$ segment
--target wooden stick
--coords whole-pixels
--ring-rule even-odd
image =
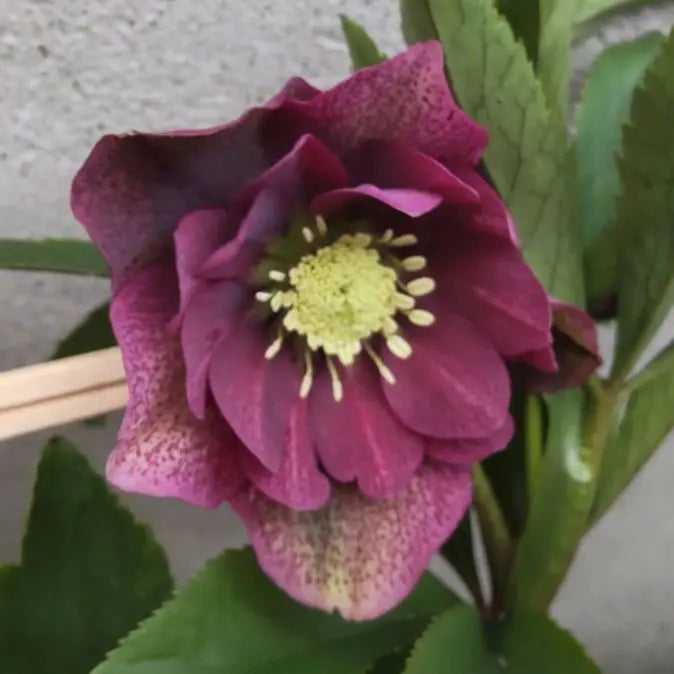
[[[127,390],[121,356],[118,347],[21,368],[0,374],[0,440],[11,438],[31,432],[95,416],[123,408],[127,401]]]

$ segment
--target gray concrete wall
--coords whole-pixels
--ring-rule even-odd
[[[302,74],[318,85],[327,85],[346,74],[349,63],[339,34],[337,14],[344,11],[366,24],[389,54],[401,46],[395,0],[111,0],[0,0],[0,236],[81,236],[81,231],[68,212],[69,180],[94,141],[103,131],[208,126],[236,115],[248,105],[271,95],[290,74]],[[670,485],[674,470],[674,448],[670,443],[647,467],[621,501],[584,544],[554,610],[559,620],[575,631],[606,671],[613,674],[662,674],[674,672],[674,579],[669,571],[674,554],[674,528],[670,516],[674,502]],[[0,370],[43,359],[72,324],[106,296],[106,283],[0,272]],[[140,497],[125,497],[141,518],[150,521],[169,550],[176,575],[183,580],[197,570],[204,560],[224,546],[243,542],[243,532],[226,507],[212,513]],[[21,521],[25,515],[38,452],[47,435],[41,434],[0,445],[0,562],[18,559]],[[581,73],[604,45],[650,29],[666,30],[674,21],[672,6],[622,18],[576,47],[574,66]],[[117,420],[113,419],[106,430],[66,429],[67,434],[80,442],[101,467]]]

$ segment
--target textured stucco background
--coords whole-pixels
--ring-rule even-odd
[[[0,0],[0,236],[80,236],[82,232],[68,211],[69,180],[94,141],[103,131],[208,126],[236,115],[249,104],[271,95],[288,76],[299,72],[318,85],[327,85],[347,73],[348,61],[338,30],[337,12],[347,12],[368,26],[389,54],[401,46],[395,0],[198,0]],[[674,469],[674,447],[669,444],[646,468],[620,502],[585,542],[554,609],[559,620],[576,633],[607,672],[614,674],[674,674],[674,580],[670,572],[674,551],[673,498],[670,484]],[[0,370],[46,358],[57,339],[81,316],[106,296],[106,283],[74,279],[0,272]],[[183,580],[225,544],[234,545],[244,540],[242,530],[225,507],[215,512],[201,512],[176,503],[126,497],[140,517],[151,522],[170,553],[177,576]],[[21,521],[25,515],[38,452],[46,433],[0,445],[0,562],[18,559]],[[578,79],[603,46],[651,29],[666,31],[674,21],[672,6],[619,18],[577,46],[573,61]],[[82,444],[101,467],[118,419],[111,419],[106,430],[68,428],[65,433]]]

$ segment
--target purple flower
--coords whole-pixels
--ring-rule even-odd
[[[249,111],[232,124],[210,130],[105,137],[98,143],[73,183],[72,208],[110,264],[114,296],[111,317],[124,358],[131,398],[107,471],[108,479],[120,488],[211,507],[227,500],[244,520],[261,565],[268,575],[299,601],[355,619],[374,618],[409,593],[429,559],[462,518],[471,499],[470,464],[506,446],[514,428],[508,413],[510,386],[506,361],[528,359],[535,367],[554,372],[550,301],[518,251],[513,222],[496,194],[474,170],[488,136],[455,105],[445,81],[440,45],[418,45],[380,66],[364,69],[325,93],[295,78],[267,105]]]

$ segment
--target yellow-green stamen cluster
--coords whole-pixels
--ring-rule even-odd
[[[393,375],[367,341],[377,334],[383,336],[390,351],[399,358],[408,358],[412,351],[411,346],[400,334],[395,315],[402,312],[414,325],[427,326],[434,322],[434,316],[429,312],[415,308],[416,298],[431,293],[436,285],[430,277],[420,277],[402,284],[398,272],[416,272],[426,267],[426,259],[418,254],[399,260],[392,251],[417,244],[415,236],[410,234],[397,237],[389,229],[379,238],[363,232],[343,234],[329,244],[327,223],[318,216],[315,229],[303,226],[301,233],[308,250],[289,270],[275,269],[267,272],[268,286],[256,294],[258,301],[268,303],[272,311],[280,316],[278,335],[266,351],[266,358],[276,357],[287,335],[296,334],[305,340],[305,372],[300,391],[303,398],[309,394],[313,379],[313,353],[320,351],[324,353],[331,378],[335,400],[340,400],[343,393],[335,359],[345,366],[351,365],[357,355],[364,350],[374,362],[383,378],[391,384],[395,382]]]

